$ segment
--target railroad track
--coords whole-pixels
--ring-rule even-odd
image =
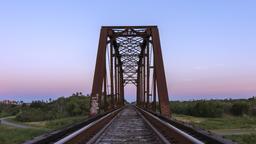
[[[89,123],[80,128],[68,133],[64,135],[58,135],[54,134],[47,137],[39,138],[37,140],[26,142],[26,144],[39,143],[51,143],[60,144],[64,143],[69,144],[83,144],[87,143],[92,144],[120,144],[127,143],[136,144],[140,143],[151,144],[160,144],[164,143],[177,144],[225,144],[233,144],[233,142],[222,138],[215,135],[207,133],[201,130],[196,130],[190,127],[178,122],[176,122],[168,118],[162,117],[158,114],[147,111],[132,105],[129,105],[124,107],[105,114],[93,120]],[[51,137],[51,141],[49,141],[49,137]]]

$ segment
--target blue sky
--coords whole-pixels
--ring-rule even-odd
[[[28,0],[1,0],[0,5],[0,85],[0,99],[18,99],[26,100],[54,98],[61,96],[66,96],[76,91],[80,91],[90,94],[98,44],[99,32],[101,25],[158,25],[160,33],[170,99],[187,99],[232,98],[245,98],[256,95],[256,11],[256,2],[252,0],[196,0],[192,1],[186,0],[153,1],[147,0],[135,0],[125,1],[111,0],[107,2],[97,0],[89,1],[40,0],[36,1]],[[127,99],[134,100],[134,88],[127,88]]]

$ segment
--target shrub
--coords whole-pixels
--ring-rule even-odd
[[[240,116],[244,114],[248,114],[249,109],[249,105],[245,102],[236,102],[238,103],[234,103],[231,108],[231,112],[233,115]]]
[[[16,116],[16,120],[25,122],[40,121],[56,119],[60,118],[76,116],[87,115],[89,112],[89,97],[81,96],[73,96],[66,98],[62,97],[56,100],[49,103],[47,103],[40,101],[36,101],[32,102],[30,106],[26,108],[23,109],[21,113]]]
[[[254,105],[252,106],[250,112],[251,110],[251,115],[256,116],[256,105]]]
[[[2,104],[0,104],[0,117],[2,117],[14,115],[18,114],[20,110],[20,107],[16,105]]]
[[[171,102],[170,105],[171,110],[173,113],[189,115],[193,116],[208,117],[219,117],[223,114],[225,109],[224,108],[225,105],[223,103],[216,101],[195,101],[181,102],[175,101],[177,102]]]
[[[191,110],[191,115],[203,117],[221,117],[224,112],[223,106],[219,103],[218,102],[204,101],[200,101],[202,102],[198,102]]]
[[[16,116],[16,120],[24,122],[30,122],[39,121],[50,120],[58,118],[56,115],[57,114],[54,110],[50,110],[46,111],[42,109],[29,108],[31,109],[27,109],[22,112]]]

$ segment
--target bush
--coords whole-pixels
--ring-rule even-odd
[[[204,101],[200,101],[202,102],[198,102],[191,110],[191,115],[203,117],[221,117],[224,112],[223,106],[219,103],[218,102]]]
[[[182,101],[184,102],[178,101],[171,101],[170,104],[170,108],[172,113],[188,115],[194,116],[209,117],[219,117],[223,114],[233,115],[236,116],[240,116],[245,114],[249,115],[256,116],[256,97],[253,97],[248,99],[235,99],[215,100],[210,100],[204,101],[206,100],[186,101]]]
[[[84,115],[88,115],[89,111],[89,97],[81,96],[75,96],[77,95],[66,98],[62,97],[56,100],[49,103],[47,103],[40,101],[36,101],[32,102],[30,106],[26,108],[23,109],[21,113],[16,116],[16,120],[24,122],[40,121],[57,119],[66,117],[79,116]]]
[[[231,112],[233,115],[240,116],[244,114],[248,114],[249,109],[249,105],[245,102],[238,102],[234,104],[233,104],[231,108]]]
[[[16,120],[24,122],[40,121],[52,119],[51,115],[49,113],[45,113],[45,112],[39,109],[30,109],[28,110],[23,112],[16,116]]]
[[[31,108],[42,108],[47,104],[43,101],[33,101],[30,105]]]
[[[251,115],[256,116],[256,105],[254,106],[255,105],[252,106],[250,112],[251,110]]]
[[[20,106],[14,105],[4,104],[0,104],[0,117],[4,117],[18,114],[20,110]]]
[[[183,102],[179,102],[175,101],[177,102],[171,102],[170,105],[171,111],[174,113],[187,115],[205,117],[219,117],[223,114],[225,109],[224,108],[224,104],[217,101],[201,101]]]

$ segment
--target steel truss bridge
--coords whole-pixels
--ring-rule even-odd
[[[136,86],[137,90],[137,100],[136,102],[138,106],[156,111],[157,107],[157,98],[159,101],[159,109],[161,114],[168,117],[170,116],[169,103],[166,81],[165,75],[158,28],[155,26],[135,26],[131,27],[127,26],[117,26],[115,27],[102,27],[100,34],[99,44],[94,77],[92,91],[92,107],[91,114],[95,114],[98,113],[97,109],[106,111],[110,109],[113,109],[124,105],[124,87],[128,84],[132,84]]]
[[[171,114],[169,106],[169,101],[163,61],[159,34],[157,26],[102,26],[100,33],[99,43],[92,89],[90,105],[91,105],[90,111],[91,117],[84,121],[75,125],[40,136],[24,143],[29,144],[47,144],[53,143],[60,144],[64,143],[71,144],[76,144],[93,143],[100,144],[135,143],[160,144],[164,143],[179,144],[233,144],[234,142],[224,139],[220,136],[184,123],[179,122],[171,118]],[[125,104],[124,95],[125,86],[131,84],[136,86],[136,105]]]

